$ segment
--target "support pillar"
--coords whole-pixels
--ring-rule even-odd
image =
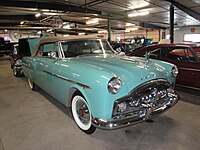
[[[170,6],[170,29],[169,27],[170,31],[170,43],[174,43],[174,7],[172,3]]]
[[[112,20],[108,19],[108,41],[111,42],[111,21]]]

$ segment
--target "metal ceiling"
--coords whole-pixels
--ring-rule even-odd
[[[60,32],[69,32],[70,34],[74,34],[85,31],[89,33],[95,33],[101,30],[107,29],[108,19],[111,19],[111,30],[125,30],[126,26],[126,22],[134,23],[137,26],[141,26],[149,28],[169,28],[169,9],[171,2],[175,7],[175,26],[200,25],[200,16],[199,12],[200,8],[200,0],[133,0],[68,0],[25,0],[0,0],[0,28],[2,29],[8,27],[11,29],[29,29],[37,27],[52,27],[49,23],[49,19],[54,15],[58,15],[62,18],[64,22],[69,22],[70,26],[70,29],[60,29]],[[127,17],[131,13],[141,13],[144,11],[149,12],[149,14],[144,16],[139,15],[134,17]],[[87,21],[95,18],[99,20],[98,24],[86,24]],[[43,15],[37,19],[34,15],[39,12]],[[23,20],[27,24],[20,25]]]

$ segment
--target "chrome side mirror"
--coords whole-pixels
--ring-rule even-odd
[[[54,51],[52,51],[48,53],[48,57],[55,59],[57,59],[56,52]]]

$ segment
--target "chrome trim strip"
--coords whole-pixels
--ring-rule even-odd
[[[177,69],[183,69],[193,71],[200,71],[200,69],[196,69],[186,68],[180,67]]]
[[[51,75],[64,80],[78,85],[82,87],[82,88],[93,89],[89,86],[84,84],[74,81],[62,76],[49,72],[45,70],[42,71],[44,72]]]

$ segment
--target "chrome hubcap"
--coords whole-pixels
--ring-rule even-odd
[[[89,110],[87,106],[84,101],[80,100],[78,102],[77,100],[76,109],[76,110],[78,117],[83,124],[88,124],[90,121],[90,115]]]

